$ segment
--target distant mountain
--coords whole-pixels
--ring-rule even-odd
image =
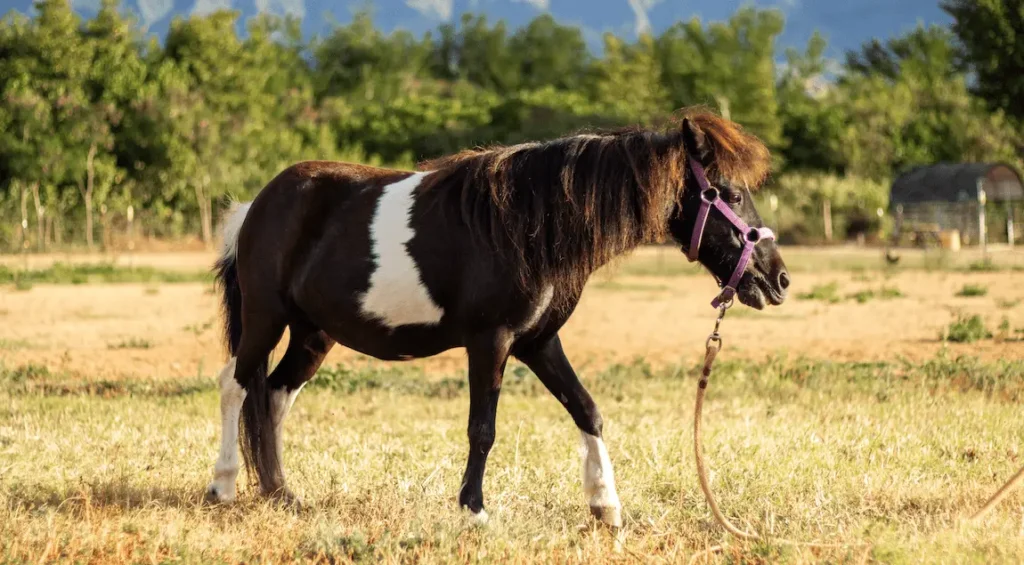
[[[134,11],[150,31],[162,36],[174,16],[225,8],[238,9],[247,17],[259,12],[294,15],[303,19],[303,30],[312,35],[328,31],[333,22],[345,23],[360,6],[372,6],[378,26],[386,30],[401,28],[420,33],[446,21],[457,20],[460,13],[469,11],[486,13],[492,19],[505,19],[512,27],[521,25],[545,10],[561,22],[580,26],[592,47],[600,48],[602,34],[607,31],[632,38],[640,31],[649,29],[657,33],[676,22],[697,16],[704,21],[724,20],[741,5],[752,3],[760,7],[775,7],[786,13],[787,23],[779,43],[780,50],[790,46],[803,47],[814,30],[819,30],[828,38],[831,56],[837,56],[874,37],[886,38],[911,29],[919,23],[949,23],[949,18],[939,9],[938,0],[588,0],[371,0],[131,0],[124,4]],[[32,0],[0,0],[0,12],[11,10],[28,11]],[[84,16],[95,12],[100,0],[73,0],[74,5]]]

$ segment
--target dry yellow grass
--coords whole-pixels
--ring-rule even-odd
[[[768,313],[734,310],[725,323],[726,349],[708,395],[705,440],[714,487],[726,512],[746,526],[778,537],[869,545],[869,549],[817,549],[732,541],[714,524],[696,482],[690,433],[696,362],[714,314],[706,304],[714,284],[691,273],[651,270],[650,254],[595,280],[566,333],[567,349],[605,415],[607,440],[624,506],[624,552],[615,553],[611,534],[591,521],[581,491],[578,433],[560,405],[522,367],[510,367],[499,411],[498,436],[483,487],[492,523],[475,528],[457,508],[456,495],[465,462],[467,401],[459,352],[422,363],[385,366],[338,350],[317,382],[300,397],[286,427],[286,472],[308,507],[299,513],[273,506],[243,491],[237,504],[218,508],[201,504],[219,435],[214,377],[222,357],[215,324],[216,298],[201,284],[38,286],[28,291],[0,290],[0,562],[153,563],[323,562],[684,563],[704,548],[726,542],[728,548],[711,562],[1018,563],[1024,561],[1023,495],[1013,494],[980,526],[957,525],[1023,464],[1020,411],[1024,396],[1024,362],[1024,345],[1015,341],[942,344],[936,338],[958,309],[983,315],[993,331],[1003,315],[1012,330],[1024,326],[1019,273],[806,271],[794,275],[795,294],[837,280],[842,303],[795,299]],[[848,294],[884,286],[898,286],[904,297],[856,302]],[[957,298],[955,292],[969,282],[989,287],[986,298]]]
[[[21,385],[60,378],[44,374],[6,380],[0,417],[0,540],[0,562],[50,561],[106,563],[195,562],[525,562],[681,562],[706,546],[729,543],[723,559],[750,562],[1019,562],[1024,557],[1019,494],[1011,496],[982,527],[959,528],[955,520],[970,513],[1019,466],[1024,437],[1019,420],[1024,364],[993,366],[945,358],[929,366],[829,364],[793,360],[765,364],[725,363],[713,383],[707,407],[707,443],[714,485],[728,513],[761,532],[786,538],[870,544],[869,550],[792,548],[773,543],[745,544],[730,540],[712,521],[695,480],[689,426],[694,375],[690,370],[657,370],[643,364],[616,367],[585,375],[606,415],[606,434],[625,508],[625,552],[616,554],[610,533],[592,524],[581,493],[576,431],[558,403],[524,370],[511,369],[499,413],[499,434],[484,486],[492,523],[477,529],[457,508],[455,497],[464,463],[465,391],[422,374],[354,369],[326,373],[320,386],[303,394],[287,424],[285,469],[308,508],[297,513],[276,507],[244,492],[235,506],[209,507],[200,503],[217,445],[216,396],[210,385],[195,391],[160,388],[113,392],[109,398],[32,392]]]

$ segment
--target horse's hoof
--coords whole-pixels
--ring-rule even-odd
[[[295,511],[299,511],[303,509],[304,506],[300,497],[299,497],[286,488],[282,488],[270,494],[269,497],[275,504],[282,508]]]
[[[234,492],[229,492],[229,489],[220,486],[215,483],[211,483],[206,489],[204,497],[204,502],[211,504],[224,504],[233,502],[235,496]]]
[[[481,527],[487,525],[489,520],[489,516],[486,510],[482,508],[477,512],[475,512],[464,505],[462,508],[466,515],[471,525]]]
[[[601,522],[613,528],[622,528],[621,507],[611,507],[613,506],[601,507],[591,506],[590,509],[592,515]]]

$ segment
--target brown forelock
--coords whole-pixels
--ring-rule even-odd
[[[643,243],[661,240],[665,235],[668,214],[682,196],[685,159],[683,135],[678,122],[666,130],[656,131],[631,128],[596,134],[581,134],[545,142],[470,150],[419,164],[419,169],[438,171],[423,183],[421,196],[438,198],[457,211],[475,235],[486,240],[525,290],[536,291],[546,284],[556,285],[556,299],[572,300],[596,268]],[[711,171],[755,188],[768,173],[768,152],[761,143],[736,125],[702,110],[682,114],[703,130],[715,153]],[[743,158],[752,160],[749,167],[743,165]]]
[[[710,178],[728,181],[735,186],[745,186],[751,190],[755,190],[761,186],[769,176],[771,169],[771,156],[766,146],[755,136],[749,133],[737,123],[726,119],[703,107],[695,107],[682,110],[672,122],[681,128],[682,118],[688,118],[693,125],[703,132],[713,159],[707,171]]]

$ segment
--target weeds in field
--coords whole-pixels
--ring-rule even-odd
[[[988,287],[980,284],[965,284],[955,295],[959,297],[982,297],[987,295],[988,291]]]
[[[1009,319],[1005,316],[1003,316],[999,326],[998,327],[998,332],[995,336],[996,339],[1000,341],[1005,341],[1010,339],[1011,333],[1012,328]]]
[[[815,286],[808,292],[799,294],[798,298],[806,300],[817,300],[832,303],[839,303],[842,299],[838,293],[838,282],[832,282]]]
[[[26,340],[18,339],[0,339],[0,351],[13,351],[32,348],[32,344]]]
[[[98,283],[164,283],[205,282],[214,280],[212,274],[206,271],[192,272],[165,271],[147,267],[130,268],[117,266],[111,263],[85,264],[55,263],[49,267],[35,270],[14,269],[0,264],[0,284],[14,284],[17,290],[29,290],[33,284],[75,284]]]
[[[992,338],[992,333],[986,328],[983,320],[980,315],[974,315],[959,315],[956,320],[949,325],[940,337],[942,340],[958,343],[972,343],[984,339]]]
[[[191,324],[184,326],[183,331],[190,333],[197,337],[208,331],[213,327],[214,323],[218,321],[218,318],[214,317],[202,323]]]
[[[153,347],[152,342],[143,338],[132,337],[126,340],[124,340],[118,343],[108,344],[108,349],[114,350],[131,349],[149,349]]]
[[[52,371],[45,364],[29,363],[8,368],[0,363],[0,393],[5,393],[9,395],[59,397],[96,396],[111,398],[128,396],[149,397],[175,397],[213,391],[215,387],[213,378],[182,379],[93,379],[85,375],[67,371]]]
[[[903,293],[896,287],[883,286],[877,290],[868,288],[846,295],[845,299],[850,299],[855,301],[860,304],[866,303],[874,299],[880,299],[885,300],[903,297]],[[798,298],[806,300],[817,300],[832,304],[842,302],[844,298],[839,293],[839,289],[837,281],[813,287],[810,292],[799,294]]]
[[[1002,309],[1011,309],[1015,307],[1021,303],[1021,299],[998,299],[996,302],[997,306]]]
[[[969,272],[996,272],[1002,269],[990,259],[983,259],[969,264],[966,269]]]
[[[883,286],[877,291],[870,289],[865,289],[847,296],[861,304],[865,303],[873,299],[879,299],[886,300],[898,298],[905,296],[898,288]]]

